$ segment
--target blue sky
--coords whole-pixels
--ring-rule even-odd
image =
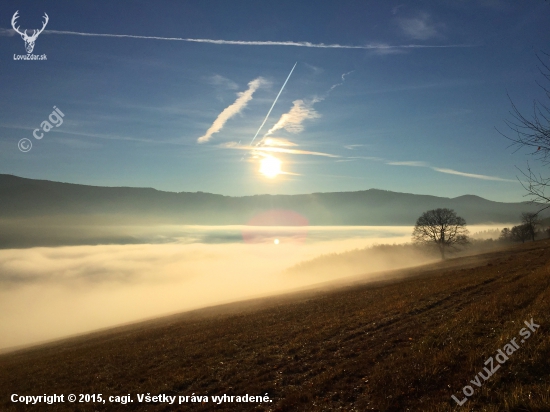
[[[495,128],[508,133],[504,120],[510,118],[507,92],[521,111],[530,112],[533,99],[545,97],[536,82],[541,80],[535,53],[550,50],[550,2],[541,0],[356,1],[137,1],[127,2],[93,1],[7,1],[0,4],[0,172],[33,178],[95,185],[149,187],[171,191],[202,191],[228,195],[287,194],[378,189],[453,197],[469,193],[500,201],[523,201],[524,191],[516,178],[530,157],[524,152],[515,153]],[[44,11],[50,20],[37,40],[32,54],[48,56],[45,61],[14,61],[14,55],[26,55],[25,43],[11,28],[12,15],[19,9],[19,29],[41,28]],[[54,105],[64,114],[63,123],[37,140],[32,134],[52,112]],[[279,160],[282,173],[272,179],[259,172],[265,158]],[[255,141],[251,143],[294,64],[298,63]],[[18,149],[19,140],[30,139],[33,148],[25,154]]]

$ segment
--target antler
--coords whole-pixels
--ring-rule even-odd
[[[13,16],[11,21],[12,27],[16,33],[26,37],[30,40],[35,40],[38,36],[45,28],[49,20],[49,16],[45,12],[44,15],[45,21],[43,22],[43,26],[41,29],[37,29],[33,30],[33,34],[29,38],[26,33],[26,29],[24,33],[19,30],[19,26],[16,27],[16,20],[19,18],[18,11],[16,11]]]
[[[19,26],[17,27],[15,27],[16,21],[18,18],[18,11],[16,11],[11,20],[12,27],[16,33],[20,34],[22,36],[26,36],[26,30],[24,34],[19,30]]]
[[[48,14],[44,13],[45,21],[43,22],[43,26],[40,30],[36,29],[34,30],[32,35],[30,38],[34,40],[38,37],[38,36],[45,28],[49,20]]]

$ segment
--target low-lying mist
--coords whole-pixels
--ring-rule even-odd
[[[40,247],[0,250],[0,349],[39,342],[157,316],[249,298],[273,295],[350,275],[370,273],[426,263],[434,258],[398,248],[390,252],[379,247],[371,249],[368,259],[337,258],[329,265],[303,264],[301,270],[294,270],[300,262],[311,261],[321,255],[329,256],[382,243],[404,243],[410,241],[411,227],[309,227],[307,232],[286,228],[219,227],[215,228],[187,227],[185,233],[172,228],[170,243],[82,246]]]
[[[314,275],[320,279],[325,278],[331,278],[334,273],[340,273],[343,277],[360,273],[363,268],[369,268],[369,272],[392,270],[421,265],[438,260],[438,252],[435,250],[428,250],[414,246],[410,244],[388,245],[376,245],[369,248],[361,249],[340,253],[333,253],[322,255],[314,259],[300,263],[286,270],[289,275]]]

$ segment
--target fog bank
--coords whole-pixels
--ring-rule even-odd
[[[0,250],[0,349],[44,341],[147,318],[254,297],[276,294],[351,274],[337,267],[321,276],[316,271],[298,276],[289,276],[285,269],[323,254],[339,253],[380,243],[404,243],[410,240],[411,227],[367,228],[332,228],[311,228],[306,237],[297,235],[287,228],[254,228],[253,242],[223,243],[186,243],[46,247]],[[367,262],[355,268],[356,273],[369,273],[396,267],[385,265],[382,260],[376,264]],[[220,229],[215,229],[216,236],[220,235]]]

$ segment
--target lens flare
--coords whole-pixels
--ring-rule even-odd
[[[242,232],[244,242],[248,244],[254,244],[271,243],[275,245],[297,245],[305,243],[307,238],[309,223],[308,219],[304,216],[292,210],[276,209],[272,209],[260,213],[251,218],[247,223]]]

